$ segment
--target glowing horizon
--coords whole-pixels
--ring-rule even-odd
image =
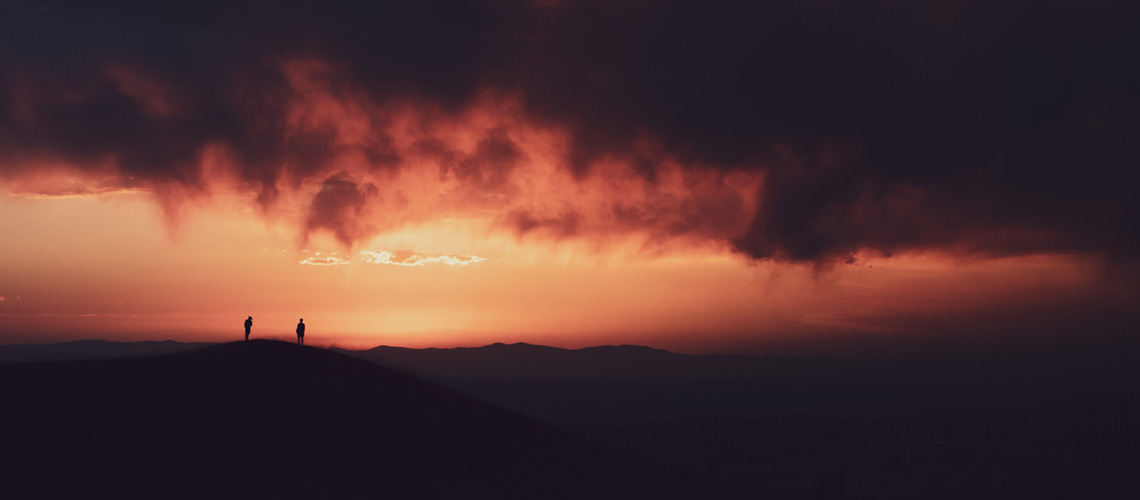
[[[954,334],[954,328],[936,326],[952,316],[973,315],[999,308],[1075,307],[1104,294],[1095,259],[1068,255],[978,258],[926,252],[890,257],[867,257],[824,270],[808,264],[757,263],[729,251],[708,247],[640,252],[627,248],[527,239],[470,226],[468,221],[450,220],[378,236],[360,246],[369,250],[347,251],[330,235],[316,235],[301,249],[291,229],[234,208],[244,202],[224,199],[186,213],[178,228],[171,228],[150,194],[133,192],[82,196],[34,197],[5,194],[0,199],[0,228],[11,237],[4,245],[5,281],[0,326],[5,344],[99,337],[128,340],[222,341],[237,338],[242,319],[255,316],[254,338],[289,338],[297,317],[306,317],[312,344],[362,348],[384,344],[412,347],[476,346],[497,342],[523,342],[570,347],[610,344],[641,344],[687,352],[729,351],[776,338],[872,334],[883,335]],[[419,259],[416,265],[388,265],[403,248],[406,260],[422,254],[465,256],[467,265],[449,265],[446,259]],[[350,265],[310,266],[304,260],[320,256],[353,261]]]

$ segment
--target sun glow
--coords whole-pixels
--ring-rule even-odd
[[[1046,304],[1063,309],[1080,297],[1083,305],[1099,297],[1095,266],[1089,259],[1061,255],[969,260],[930,252],[861,259],[823,271],[806,265],[751,262],[722,248],[703,246],[644,249],[636,240],[599,249],[595,243],[522,238],[509,231],[496,231],[481,220],[449,219],[433,224],[410,225],[365,241],[367,248],[417,248],[415,254],[373,249],[346,254],[334,236],[316,235],[301,249],[290,225],[263,221],[235,208],[250,203],[243,198],[223,198],[192,211],[172,233],[161,210],[142,192],[54,198],[0,196],[0,231],[4,232],[0,313],[0,332],[8,343],[102,336],[126,339],[224,340],[235,336],[247,314],[256,317],[254,335],[287,337],[297,317],[306,317],[312,342],[361,347],[380,344],[418,346],[477,345],[499,341],[522,341],[578,347],[603,343],[640,343],[689,351],[714,350],[769,338],[843,332],[899,335],[971,327],[954,319]]]

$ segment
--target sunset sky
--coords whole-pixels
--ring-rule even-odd
[[[245,316],[254,316],[254,336],[290,338],[297,318],[305,317],[309,342],[320,345],[444,347],[519,341],[568,347],[631,343],[689,352],[842,352],[851,342],[899,339],[932,345],[959,337],[1005,344],[1059,337],[1130,336],[1140,302],[1139,227],[1140,74],[1130,62],[1139,43],[1133,3],[1109,1],[875,1],[682,2],[577,0],[200,2],[1,0],[0,5],[0,343],[34,343],[76,339],[216,341],[240,339]]]

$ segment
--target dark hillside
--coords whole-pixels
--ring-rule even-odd
[[[0,366],[0,386],[5,387],[0,418],[0,497],[301,498],[700,498],[733,496],[709,483],[600,446],[421,379],[332,352],[274,341],[252,341],[219,345],[190,352],[141,358],[24,364]]]
[[[724,418],[594,429],[597,438],[626,449],[672,463],[677,467],[707,475],[785,490],[793,498],[826,498],[850,500],[931,499],[1037,499],[1140,498],[1140,485],[1134,472],[1140,467],[1140,397],[1120,396],[1079,399],[1024,411],[1004,412],[964,409],[946,410],[903,418],[866,420],[803,417],[784,417],[749,420]]]

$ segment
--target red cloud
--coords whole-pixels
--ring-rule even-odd
[[[0,181],[10,189],[49,194],[92,194],[123,189],[155,190],[172,221],[185,206],[224,188],[255,195],[263,214],[294,214],[300,238],[326,230],[346,246],[400,226],[455,216],[485,218],[523,238],[586,239],[602,246],[616,239],[639,239],[649,245],[677,241],[726,246],[753,259],[840,261],[863,249],[885,253],[924,248],[983,253],[1100,252],[1127,259],[1140,255],[1140,239],[1128,214],[1135,213],[1137,78],[1122,65],[1138,38],[1119,2],[1086,2],[1071,9],[1041,9],[1035,2],[1014,2],[999,9],[961,8],[952,0],[888,5],[750,2],[731,3],[524,2],[341,3],[317,13],[305,2],[280,2],[271,12],[222,4],[170,4],[139,12],[88,11],[66,5],[33,13],[0,7],[15,20],[3,36],[21,43],[0,56]],[[60,30],[87,22],[116,29]]]

